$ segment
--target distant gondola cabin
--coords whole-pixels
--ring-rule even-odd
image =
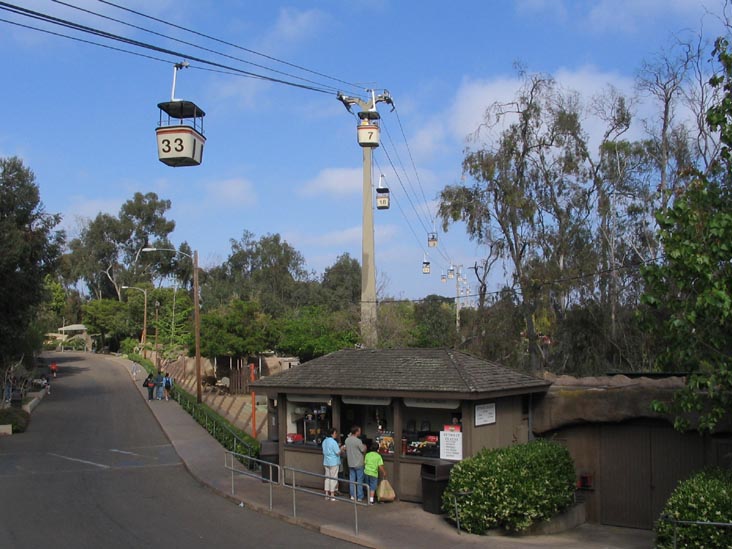
[[[169,166],[175,167],[186,166],[196,166],[201,164],[204,146],[206,139],[203,134],[203,118],[206,114],[194,102],[178,100],[158,104],[160,111],[160,120],[156,131],[159,160]]]

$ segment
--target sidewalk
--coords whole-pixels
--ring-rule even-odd
[[[269,484],[243,476],[235,480],[235,496],[231,495],[231,473],[224,468],[224,448],[202,428],[174,401],[149,401],[151,410],[189,472],[203,485],[245,507],[327,535],[367,547],[383,548],[432,547],[473,547],[510,548],[533,547],[646,549],[653,546],[653,533],[646,531],[586,524],[565,533],[547,536],[512,537],[495,535],[490,536],[460,535],[443,517],[424,512],[420,505],[402,502],[358,508],[359,536],[354,535],[354,510],[351,502],[330,502],[319,496],[297,492],[297,519],[293,518],[293,491],[279,486],[273,486],[273,510],[269,512]],[[139,374],[135,384],[141,397],[147,402],[147,391],[141,386],[143,377]],[[122,364],[131,372],[132,361],[114,357],[114,360]]]

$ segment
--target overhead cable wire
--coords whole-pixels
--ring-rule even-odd
[[[384,131],[389,144],[393,149],[396,160],[400,167],[409,187],[414,195],[416,201],[419,202],[419,196],[403,163],[398,149],[391,136],[387,126],[381,118],[381,127]],[[425,211],[427,211],[427,222],[422,224],[429,226],[431,219],[428,211],[425,206]],[[420,216],[424,214],[424,212],[420,212]]]
[[[394,110],[401,133],[410,159],[421,194],[425,204],[427,205],[428,203],[417,167],[408,141],[406,135],[396,104]],[[432,215],[430,211],[431,220],[432,219],[434,223],[434,220],[436,216]]]
[[[207,34],[196,31],[144,13],[115,3],[107,0],[96,0],[99,2],[160,23],[203,37],[208,39],[270,60],[343,84],[363,92],[363,87],[357,84],[310,69],[306,67],[283,60],[276,57],[259,52],[215,37]]]
[[[177,51],[150,44],[91,27],[24,8],[4,2],[0,2],[0,9],[19,15],[46,22],[113,40],[129,44],[138,47],[181,58],[188,59],[255,78],[330,95],[332,91],[308,85],[259,74],[208,60]]]
[[[16,26],[44,33],[51,35],[68,39],[108,49],[133,55],[169,64],[173,61],[121,48],[72,36],[33,26],[20,23],[2,18],[0,18],[0,22],[7,23]]]
[[[256,63],[190,42],[143,27],[97,12],[59,0],[51,0],[55,3],[74,9],[108,20],[167,39],[200,49],[207,52],[224,57],[278,74],[303,81],[312,84],[326,88],[330,88],[334,92],[338,91],[337,87],[312,80],[296,75],[282,71]]]
[[[401,206],[398,200],[393,200],[397,206],[415,239],[418,246],[421,250],[426,256],[427,253],[422,243],[412,225]],[[379,170],[379,171],[383,173],[383,171],[377,160],[374,157],[374,162]],[[392,198],[396,198],[393,195]]]

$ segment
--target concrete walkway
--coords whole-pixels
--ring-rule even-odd
[[[240,505],[330,536],[368,547],[388,548],[429,547],[472,547],[509,548],[534,547],[643,549],[653,547],[653,532],[586,524],[566,533],[541,536],[514,536],[458,534],[454,526],[440,516],[424,512],[420,505],[400,502],[358,508],[359,536],[354,534],[354,507],[349,500],[327,501],[322,496],[296,492],[297,518],[293,518],[293,491],[279,486],[273,486],[273,510],[269,511],[269,484],[247,477],[235,478],[233,496],[231,474],[224,466],[225,449],[199,425],[174,401],[151,401],[151,410],[188,470],[199,482]],[[143,375],[138,374],[135,384],[141,397],[147,402],[147,391],[141,386]],[[132,362],[123,358],[109,358],[122,364],[131,372]]]

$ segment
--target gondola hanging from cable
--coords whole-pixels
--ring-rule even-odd
[[[159,160],[169,166],[176,167],[200,165],[202,161],[203,151],[206,140],[203,129],[203,119],[205,112],[193,102],[175,98],[176,77],[179,70],[188,67],[188,62],[174,64],[173,82],[170,102],[162,102],[157,105],[160,110],[160,116],[158,126],[156,130],[158,154]]]
[[[450,279],[454,279],[455,275],[455,270],[453,265],[451,264],[447,272],[447,278]]]
[[[376,205],[377,209],[382,210],[389,209],[390,205],[390,200],[389,189],[384,184],[384,174],[380,175],[378,186],[376,190]]]
[[[432,248],[437,247],[438,241],[437,233],[435,232],[432,232],[428,233],[428,246]]]
[[[431,269],[430,267],[430,263],[428,259],[426,254],[425,253],[424,258],[422,264],[422,273],[425,274],[430,274]]]

